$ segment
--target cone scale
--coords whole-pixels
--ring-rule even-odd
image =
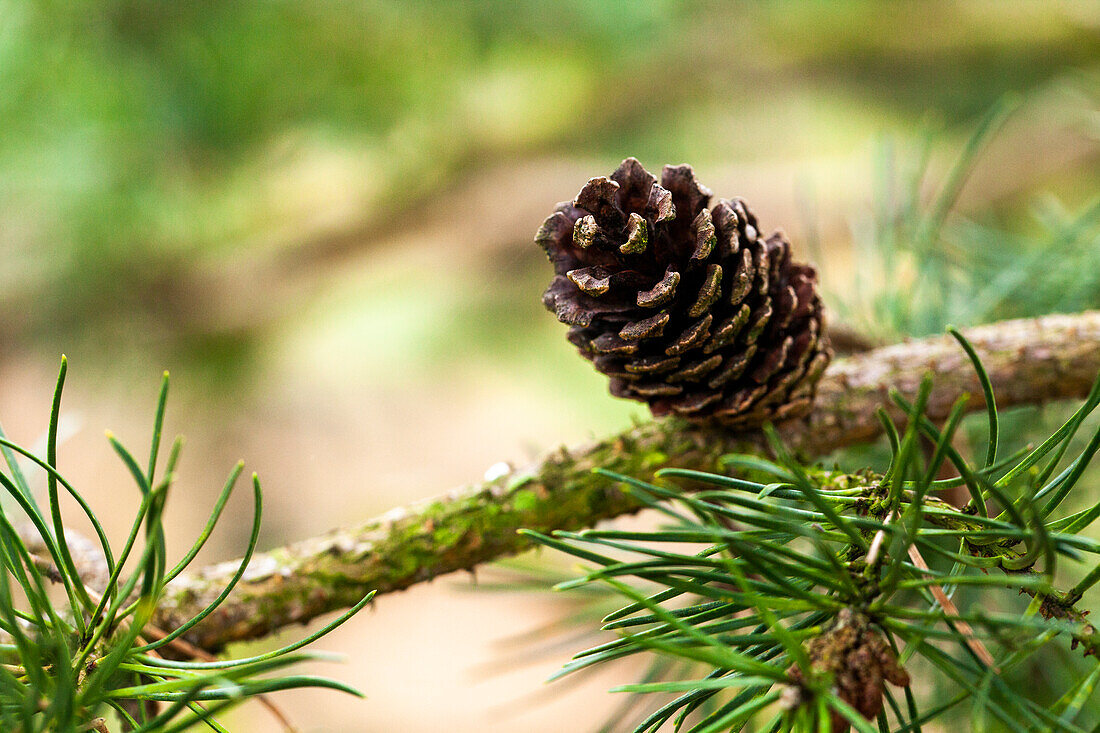
[[[832,356],[823,329],[823,311],[813,267],[791,261],[789,242],[780,231],[763,238],[756,218],[741,199],[719,200],[708,208],[713,194],[697,182],[690,166],[665,166],[660,181],[630,157],[609,177],[591,178],[572,202],[560,203],[535,236],[553,264],[556,275],[542,298],[547,308],[569,327],[568,340],[609,379],[611,394],[648,403],[654,415],[675,415],[747,429],[800,416],[809,411],[817,382]]]

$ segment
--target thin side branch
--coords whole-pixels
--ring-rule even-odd
[[[523,527],[545,532],[586,527],[608,518],[638,510],[640,506],[591,469],[598,467],[627,475],[646,476],[665,466],[715,471],[719,457],[732,452],[764,452],[761,435],[740,434],[666,418],[650,422],[608,439],[575,449],[560,448],[531,467],[402,508],[365,523],[256,555],[238,588],[222,606],[186,636],[192,644],[213,651],[230,642],[258,638],[286,626],[353,605],[369,591],[388,592],[527,549],[531,543],[515,531]],[[891,403],[886,397],[892,387],[911,397],[925,372],[934,372],[937,384],[926,411],[931,419],[945,419],[954,399],[965,391],[981,397],[980,385],[964,352],[948,337],[935,337],[879,348],[835,362],[823,378],[813,413],[806,419],[778,426],[785,443],[807,458],[879,437],[881,427],[874,410]],[[1084,397],[1100,369],[1100,311],[1004,322],[965,331],[992,378],[999,408]],[[172,629],[205,607],[226,585],[238,564],[230,562],[180,576],[169,586],[155,624]],[[974,399],[968,407],[982,410],[982,399]]]

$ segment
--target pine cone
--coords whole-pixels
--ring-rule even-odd
[[[839,612],[834,628],[806,642],[805,647],[813,673],[831,675],[835,693],[868,720],[874,720],[883,708],[886,681],[898,687],[909,687],[910,675],[900,664],[885,637],[871,626],[869,619],[860,613],[844,608]],[[786,671],[794,684],[783,702],[790,710],[813,698],[803,694],[802,687],[807,682],[803,670],[793,663]],[[831,711],[831,733],[845,733],[851,729],[846,719],[837,712]]]
[[[756,218],[741,199],[720,200],[708,210],[711,192],[696,182],[691,166],[665,166],[660,183],[633,158],[627,158],[611,176],[592,178],[573,201],[560,203],[536,235],[557,273],[543,297],[544,304],[569,326],[568,339],[609,378],[613,395],[647,402],[655,415],[676,414],[695,420],[715,420],[741,430],[807,413],[817,382],[832,355],[822,329],[822,309],[814,268],[790,261],[788,240],[780,231],[761,238]]]

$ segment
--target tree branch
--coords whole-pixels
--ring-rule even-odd
[[[521,527],[546,532],[590,526],[603,519],[638,510],[640,506],[591,469],[598,467],[628,475],[647,475],[664,466],[714,470],[722,454],[764,451],[761,437],[667,419],[648,422],[609,439],[575,449],[560,448],[531,467],[392,511],[365,523],[256,555],[240,584],[225,603],[186,636],[191,643],[213,651],[230,642],[258,638],[286,626],[353,605],[371,590],[385,593],[527,549],[531,543],[515,531]],[[808,418],[777,426],[788,447],[806,456],[820,456],[838,448],[876,438],[882,430],[874,410],[891,404],[886,395],[892,387],[912,397],[924,373],[933,372],[937,382],[926,412],[933,419],[943,419],[960,392],[974,393],[969,409],[982,409],[981,388],[964,351],[949,337],[933,337],[877,349],[834,362],[820,384],[814,410]],[[992,378],[999,407],[1043,403],[1086,395],[1100,368],[1100,310],[1076,315],[1002,322],[965,331]],[[170,585],[154,623],[163,628],[174,628],[209,604],[227,583],[238,564],[232,561],[180,576]]]

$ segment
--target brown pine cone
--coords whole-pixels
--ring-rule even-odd
[[[844,608],[839,613],[835,624],[830,630],[806,642],[805,647],[813,673],[831,675],[835,693],[845,702],[870,721],[875,719],[883,708],[886,681],[898,687],[909,687],[910,675],[900,664],[885,637],[871,625],[869,619],[860,613]],[[785,706],[792,708],[804,703],[802,687],[807,682],[803,671],[795,663],[786,670],[793,684],[784,701]],[[845,733],[851,729],[845,718],[837,712],[831,711],[831,733]]]
[[[741,199],[720,200],[708,210],[711,192],[696,182],[691,166],[665,166],[660,183],[633,158],[627,158],[611,176],[592,178],[573,201],[560,203],[535,236],[555,267],[556,276],[543,296],[544,304],[569,326],[568,339],[609,378],[613,395],[647,402],[655,415],[676,414],[695,420],[714,420],[742,430],[808,412],[816,384],[832,355],[823,332],[822,311],[814,268],[790,261],[788,240],[780,231],[761,238],[755,217]]]

